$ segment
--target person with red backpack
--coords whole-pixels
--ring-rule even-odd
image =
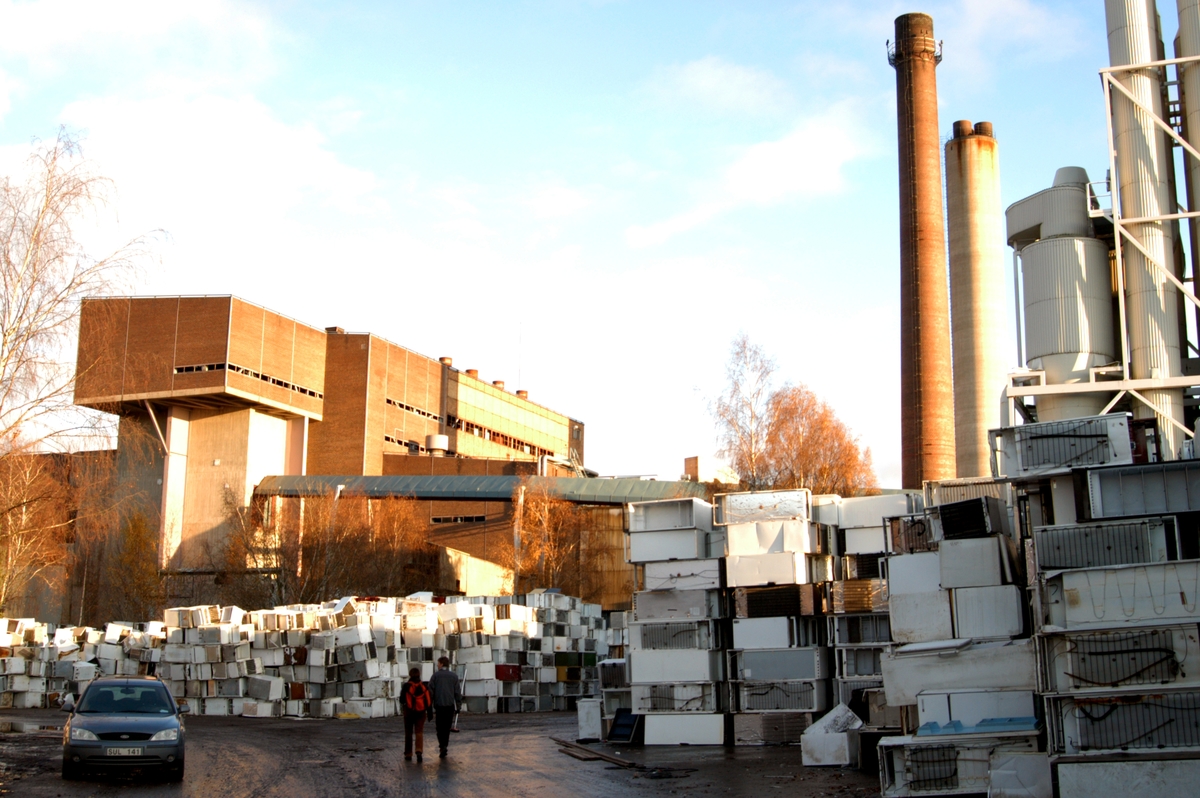
[[[409,672],[409,679],[402,687],[400,698],[403,715],[405,735],[404,761],[411,761],[415,743],[415,751],[418,764],[423,761],[423,731],[426,720],[433,720],[433,697],[431,691],[421,680],[420,668],[413,667]]]

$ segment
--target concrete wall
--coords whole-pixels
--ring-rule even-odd
[[[186,475],[181,531],[178,547],[167,552],[167,566],[173,568],[207,568],[212,566],[211,557],[219,551],[226,534],[227,498],[244,507],[248,504],[254,487],[264,476],[288,473],[289,420],[250,409],[235,411],[193,411],[189,422]]]
[[[494,563],[474,557],[467,553],[449,548],[443,549],[442,583],[443,589],[459,591],[467,595],[503,595],[512,591],[512,571]]]

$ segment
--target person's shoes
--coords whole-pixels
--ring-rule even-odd
[[[456,727],[450,729],[451,734],[452,733],[458,733],[461,731]]]
[[[445,749],[441,749],[439,753],[439,758],[443,759],[447,757],[447,750]]]
[[[413,757],[409,754],[405,754],[404,756],[404,760],[407,761],[411,761]]]
[[[416,755],[416,760],[419,764],[423,762],[423,757],[422,753],[418,752]]]

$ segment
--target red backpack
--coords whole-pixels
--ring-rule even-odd
[[[422,682],[410,682],[404,696],[404,703],[407,710],[414,712],[427,712],[432,702],[432,697],[428,688]]]

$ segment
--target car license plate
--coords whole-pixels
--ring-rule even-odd
[[[111,748],[106,748],[106,756],[114,757],[129,756],[141,756],[143,753],[143,749],[139,747],[113,747]]]

